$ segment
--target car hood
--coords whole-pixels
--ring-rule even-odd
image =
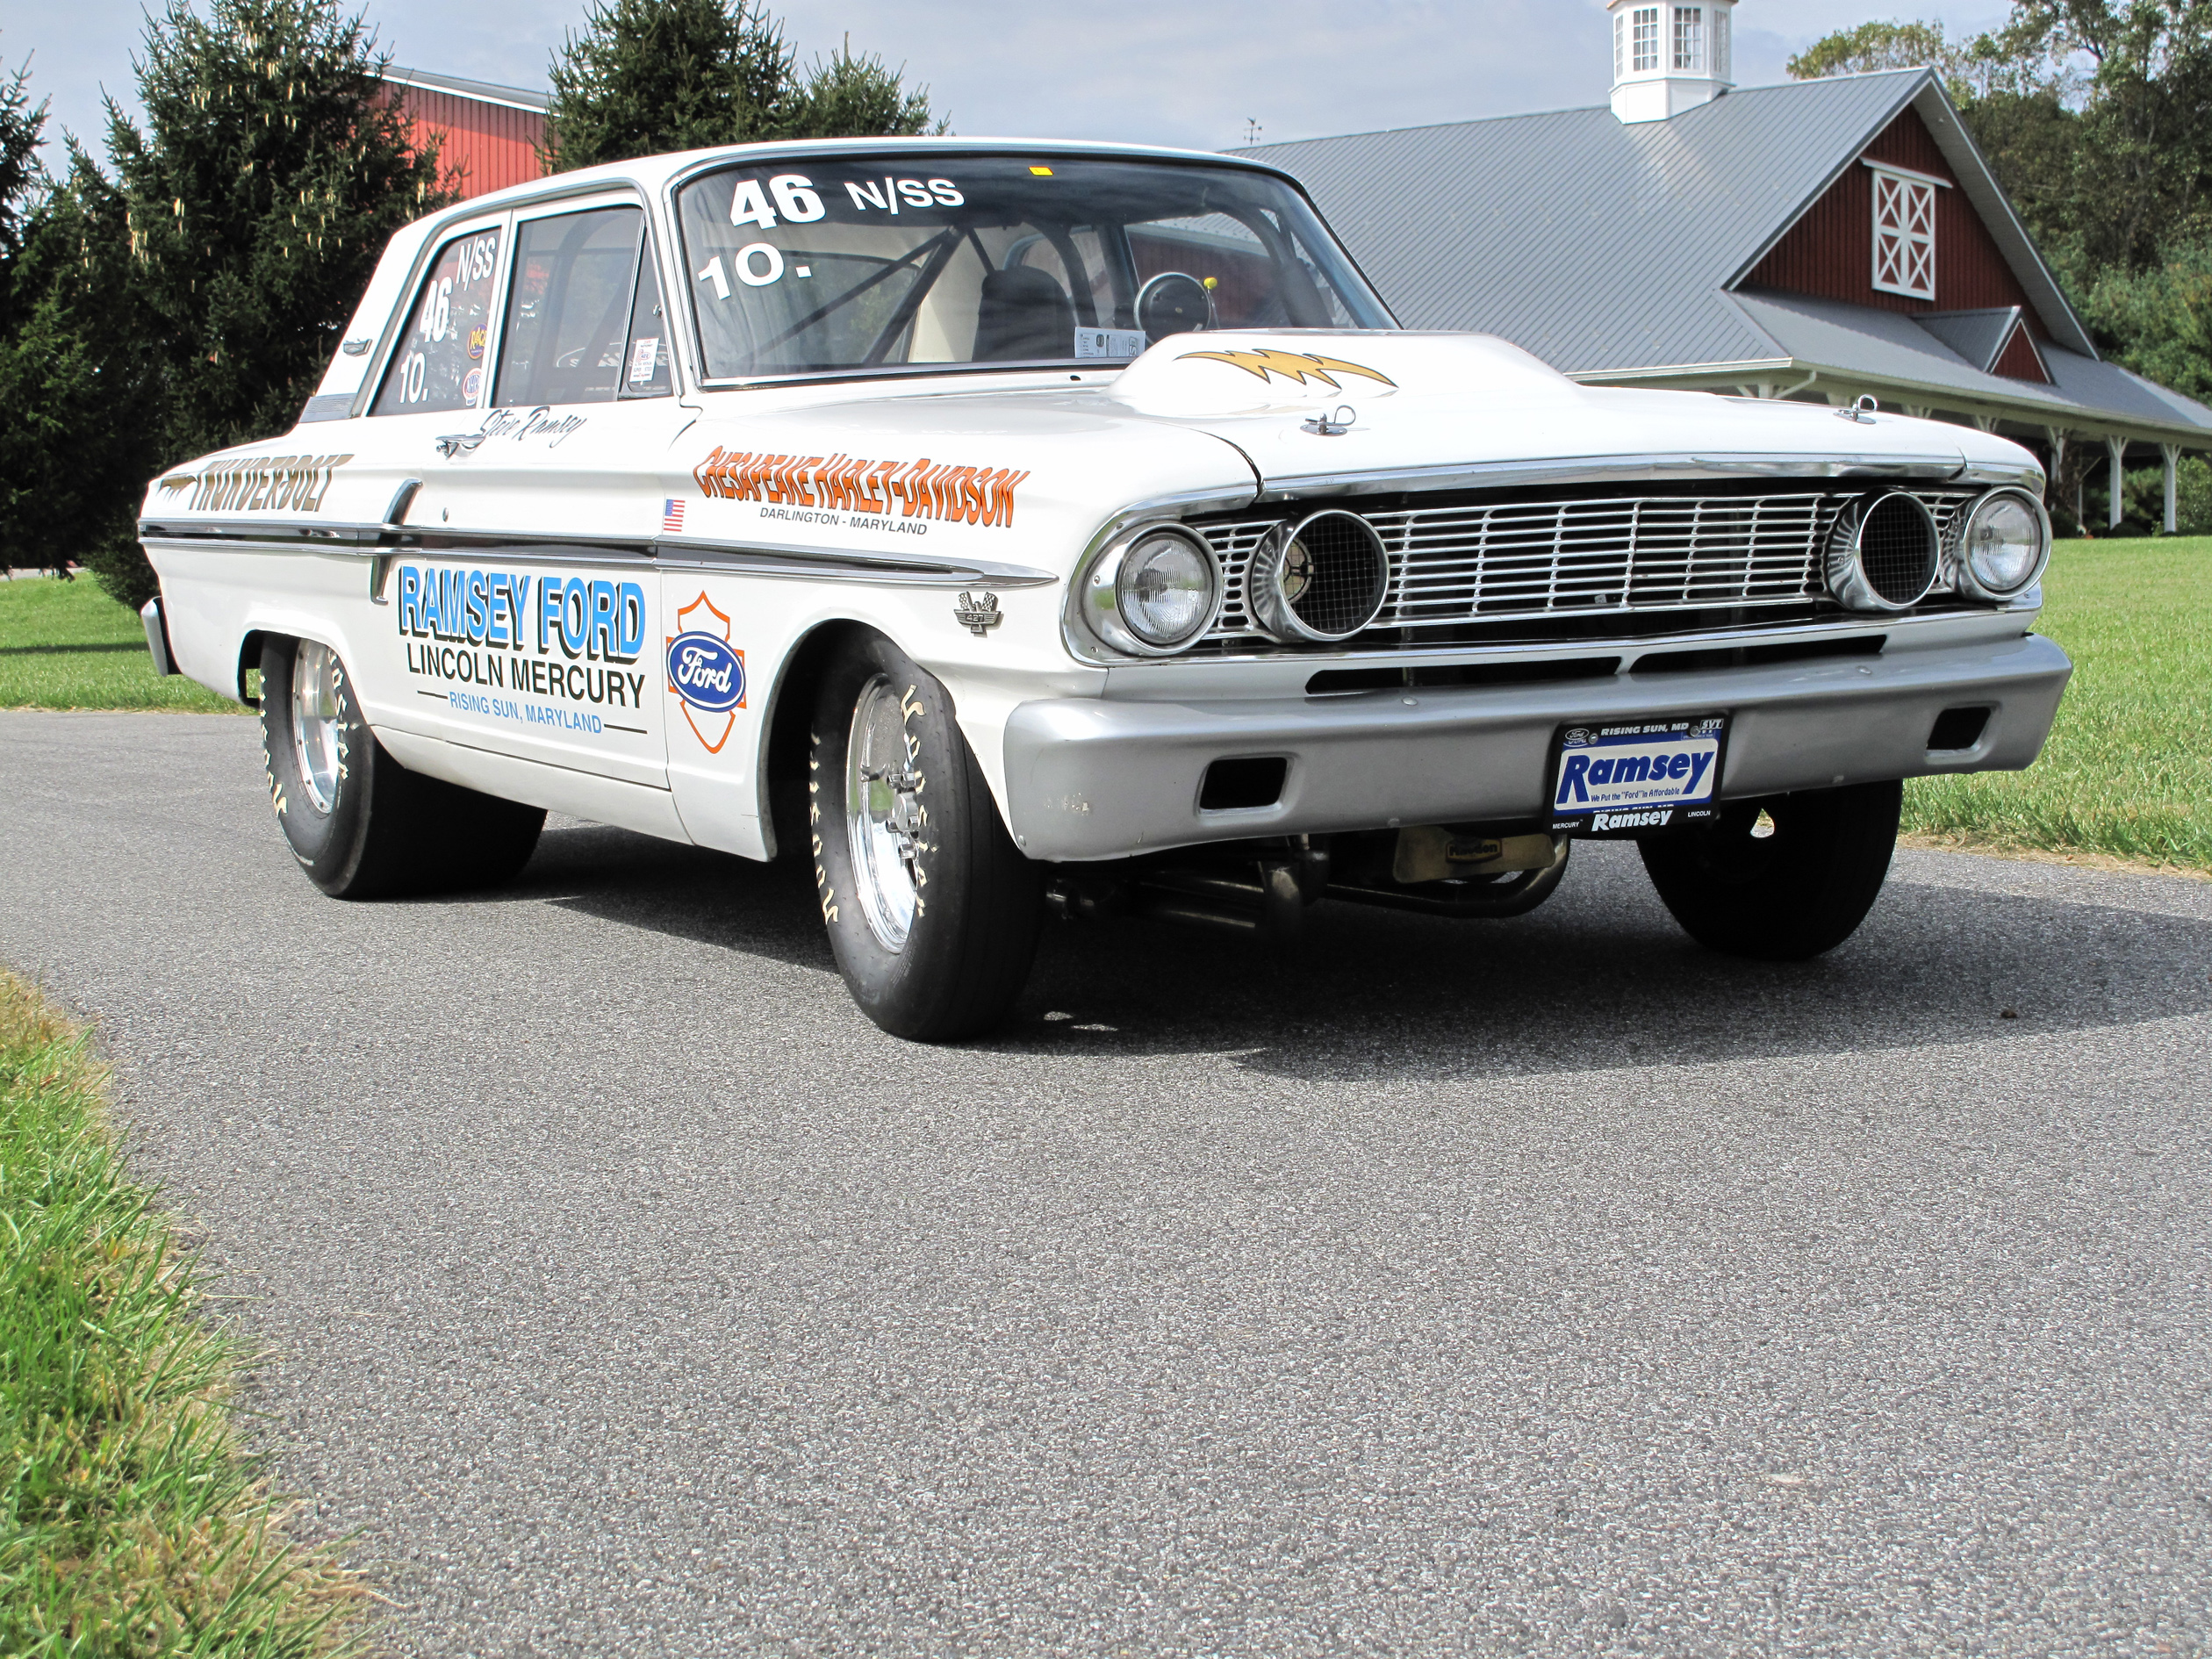
[[[1977,463],[2034,469],[2034,456],[2007,441],[1969,428],[1879,411],[1857,416],[1820,406],[1706,393],[1584,386],[1503,339],[1470,334],[1289,331],[1178,335],[1155,344],[1104,391],[1103,398],[1143,419],[1194,426],[1239,447],[1272,492],[1304,492],[1355,475],[1466,473],[1486,478],[1591,469],[1658,477],[1713,470],[1927,475]]]

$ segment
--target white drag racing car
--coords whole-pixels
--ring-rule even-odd
[[[1662,897],[1700,942],[1752,957],[1803,958],[1848,937],[1882,886],[1907,776],[2027,766],[2044,741],[2071,666],[2033,628],[2050,538],[2036,459],[1999,436],[1872,410],[1581,386],[1494,337],[1403,332],[1290,178],[1239,160],[1126,147],[928,140],[751,146],[566,174],[463,203],[397,235],[295,431],[176,468],[149,485],[140,534],[162,581],[147,628],[157,657],[229,696],[259,695],[277,821],[310,878],[341,898],[499,880],[522,867],[548,808],[749,858],[808,860],[836,956],[861,1008],[887,1031],[932,1040],[986,1030],[1019,995],[1042,916],[1125,909],[1279,931],[1325,897],[1484,918],[1529,909],[1557,885],[1574,837],[1634,836]]]

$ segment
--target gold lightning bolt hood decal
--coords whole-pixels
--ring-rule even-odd
[[[1334,390],[1340,387],[1336,374],[1355,375],[1394,388],[1396,383],[1376,370],[1340,359],[1268,348],[1181,353],[1180,360],[1207,359],[1223,362],[1245,370],[1265,382],[1273,375],[1278,375],[1302,385],[1311,377]]]

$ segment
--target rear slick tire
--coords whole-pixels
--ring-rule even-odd
[[[1759,960],[1802,960],[1823,953],[1849,938],[1871,910],[1883,886],[1893,851],[1901,813],[1902,782],[1885,781],[1729,803],[1716,823],[1696,830],[1646,838],[1639,844],[1645,867],[1660,897],[1686,932],[1708,950]],[[1762,814],[1770,822],[1770,833],[1759,834]]]
[[[499,886],[518,873],[533,852],[545,817],[543,810],[501,800],[406,770],[381,746],[363,720],[346,669],[334,652],[314,642],[265,639],[262,658],[262,722],[266,775],[280,827],[302,871],[327,895],[351,900]]]
[[[986,1032],[1006,1018],[1027,980],[1042,916],[1038,871],[1013,844],[942,685],[881,636],[858,633],[837,648],[820,683],[810,733],[808,811],[815,884],[830,941],[851,995],[868,1018],[888,1034],[922,1042],[950,1042]]]

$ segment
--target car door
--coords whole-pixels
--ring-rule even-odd
[[[625,194],[516,210],[511,218],[501,305],[490,335],[486,381],[472,422],[426,436],[418,560],[402,561],[394,593],[399,631],[416,646],[413,665],[427,697],[442,697],[448,739],[664,792],[666,710],[660,684],[660,591],[650,560],[661,458],[682,415],[675,405],[656,271],[643,205]]]

